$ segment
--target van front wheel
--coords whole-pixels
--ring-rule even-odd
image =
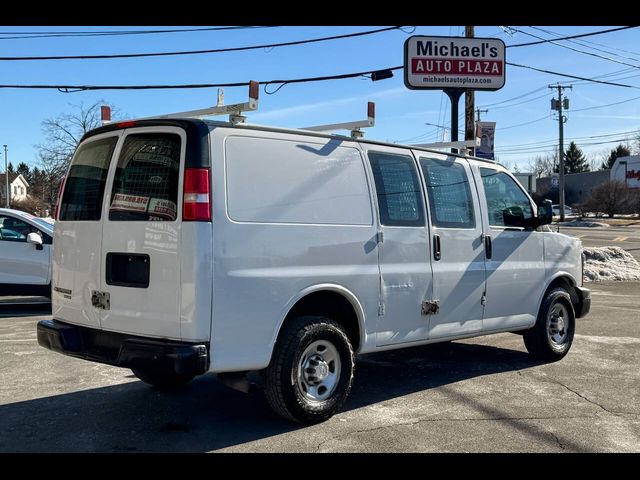
[[[547,294],[543,301],[534,327],[524,332],[523,339],[528,352],[534,357],[546,361],[557,361],[564,357],[568,352],[572,344],[575,328],[575,315],[570,296],[568,292],[561,288],[556,288]]]
[[[137,378],[146,383],[161,389],[175,389],[183,386],[193,379],[195,375],[189,374],[181,374],[171,370],[155,368],[132,368],[132,371]]]
[[[284,329],[276,344],[270,365],[264,370],[265,392],[268,401],[273,410],[284,418],[302,423],[317,423],[328,419],[342,407],[351,389],[354,371],[354,353],[349,340],[340,324],[326,317],[316,316],[302,316],[292,320]]]

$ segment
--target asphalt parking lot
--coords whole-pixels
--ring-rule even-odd
[[[0,387],[0,452],[207,452],[212,451],[255,452],[640,452],[640,283],[593,284],[593,307],[590,316],[579,320],[573,347],[566,359],[552,364],[539,364],[528,358],[520,336],[505,334],[365,356],[358,361],[354,389],[344,411],[323,424],[307,427],[286,423],[271,413],[259,389],[247,395],[227,388],[211,374],[196,379],[184,390],[167,393],[155,390],[134,378],[130,371],[61,356],[36,345],[35,324],[45,316],[41,306],[13,307],[0,313],[0,361],[2,365]]]
[[[563,226],[560,227],[560,232],[575,236],[581,239],[584,245],[590,247],[617,246],[624,249],[636,258],[640,262],[640,225],[630,225],[628,226],[612,226],[608,228],[571,228]],[[558,225],[553,225],[551,230],[556,231]]]

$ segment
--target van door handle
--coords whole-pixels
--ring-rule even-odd
[[[488,235],[484,235],[485,245],[485,252],[487,260],[492,258],[492,240],[490,236]]]
[[[434,251],[433,256],[434,254],[434,260],[439,261],[441,258],[441,245],[440,236],[436,234],[433,237],[433,245]]]

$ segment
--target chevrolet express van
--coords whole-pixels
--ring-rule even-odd
[[[109,124],[85,134],[76,150],[63,186],[54,230],[52,319],[38,323],[38,341],[43,347],[71,356],[131,369],[139,379],[157,387],[177,387],[208,371],[233,379],[252,371],[262,371],[267,401],[280,416],[307,424],[325,420],[341,409],[351,389],[355,355],[503,332],[519,332],[529,353],[548,362],[561,359],[571,348],[576,320],[590,311],[590,293],[583,285],[581,241],[541,227],[551,221],[550,202],[540,210],[507,169],[492,161],[427,149],[310,131],[188,119],[153,119]]]

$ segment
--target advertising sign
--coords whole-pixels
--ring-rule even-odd
[[[476,122],[476,137],[480,138],[480,145],[476,147],[476,156],[482,158],[494,160],[494,148],[495,128],[496,122]]]
[[[617,158],[611,170],[610,175],[610,180],[617,180],[625,183],[629,188],[640,188],[640,155],[631,155],[633,156],[619,157]]]
[[[412,36],[405,41],[404,50],[404,77],[406,88],[415,89],[452,89],[497,90],[503,87],[505,83],[505,70],[506,62],[504,42],[499,39],[483,38],[450,37],[430,36]]]

